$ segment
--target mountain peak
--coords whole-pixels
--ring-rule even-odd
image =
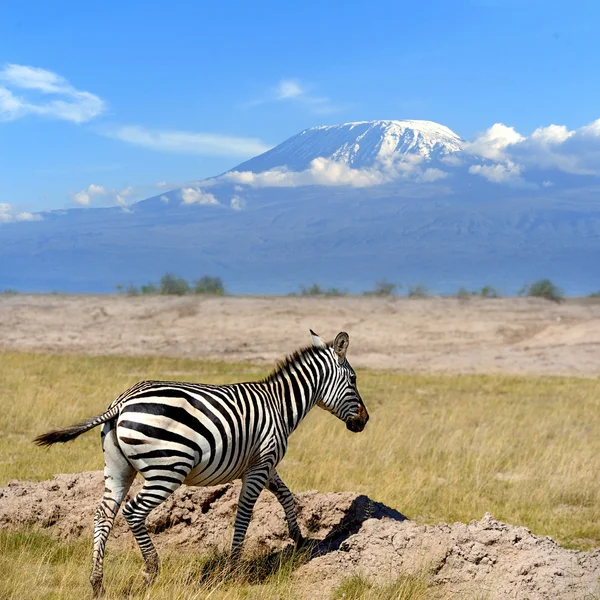
[[[256,173],[283,167],[295,171],[305,170],[315,158],[322,157],[341,163],[353,168],[365,168],[390,159],[397,155],[408,155],[417,156],[427,160],[434,160],[446,155],[462,150],[462,139],[449,128],[435,122],[422,120],[378,120],[345,123],[337,125],[312,127],[290,138],[269,151],[239,165],[232,170],[239,171],[251,171]]]

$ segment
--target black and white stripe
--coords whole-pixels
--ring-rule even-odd
[[[342,331],[329,346],[311,331],[314,344],[285,359],[271,375],[262,381],[218,386],[180,382],[146,381],[137,384],[118,397],[103,414],[78,425],[39,436],[35,442],[42,446],[67,441],[102,423],[101,435],[105,462],[105,494],[95,516],[94,553],[90,580],[95,594],[101,594],[105,544],[118,510],[137,472],[145,479],[142,490],[124,506],[123,513],[139,545],[145,561],[145,575],[149,584],[158,573],[158,557],[145,525],[148,514],[183,484],[201,486],[221,484],[241,477],[242,487],[235,522],[232,549],[234,558],[239,555],[256,500],[264,487],[274,493],[284,509],[291,537],[298,543],[303,539],[296,518],[292,494],[277,473],[276,466],[285,454],[289,437],[315,403],[340,418],[352,432],[362,431],[369,417],[356,386],[356,374],[345,358],[349,337]]]

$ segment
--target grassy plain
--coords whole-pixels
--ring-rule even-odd
[[[538,535],[549,535],[566,546],[583,550],[600,546],[600,381],[592,379],[469,375],[409,375],[384,371],[358,370],[358,385],[372,418],[363,434],[352,434],[333,417],[316,408],[291,438],[289,451],[278,471],[292,490],[357,491],[396,508],[413,520],[432,523],[477,520],[487,511],[500,520],[528,527]],[[171,358],[131,358],[33,354],[7,352],[0,354],[0,487],[10,479],[41,480],[60,472],[74,472],[103,468],[98,432],[85,435],[72,443],[45,451],[32,445],[31,438],[42,432],[102,412],[111,400],[130,385],[144,378],[220,383],[261,378],[269,369],[246,363],[217,363]],[[75,598],[88,593],[89,539],[60,544],[37,532],[1,532],[0,541],[0,598]],[[183,585],[199,567],[199,558],[166,555],[161,577],[151,598],[294,598],[285,566],[263,584],[233,583],[207,587]],[[113,551],[107,559],[107,579],[118,597],[143,598],[137,553]],[[26,573],[34,572],[41,587],[32,597]],[[364,590],[366,598],[379,594],[378,590]]]

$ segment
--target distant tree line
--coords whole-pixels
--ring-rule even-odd
[[[565,298],[563,291],[548,279],[542,279],[525,285],[516,294],[521,297],[537,297],[556,302],[562,302]],[[304,297],[308,296],[325,297],[346,296],[351,294],[347,291],[335,287],[325,288],[316,283],[309,286],[301,286],[299,293],[293,292],[288,295]],[[471,290],[461,286],[454,296],[460,299],[465,299],[476,297],[490,299],[501,298],[501,293],[493,286],[489,284],[480,288]],[[361,295],[383,297],[396,295],[399,291],[404,289],[403,285],[393,283],[384,279],[376,282],[373,289],[364,291]],[[406,286],[406,296],[410,298],[425,298],[431,295],[429,289],[423,284]],[[600,292],[589,294],[589,298],[600,298]]]
[[[132,284],[124,285],[119,283],[116,287],[117,292],[131,296],[146,295],[170,295],[181,296],[193,294],[222,296],[227,293],[221,277],[205,275],[195,280],[189,281],[168,271],[157,283],[150,282],[139,286]],[[372,289],[362,292],[362,296],[389,297],[399,295],[404,289],[406,297],[413,298],[426,298],[432,295],[427,287],[422,284],[404,286],[384,279],[376,281]],[[549,279],[545,278],[523,286],[516,294],[521,297],[538,297],[559,303],[565,299],[564,292]],[[302,285],[299,292],[291,292],[288,296],[313,297],[338,297],[351,295],[348,290],[335,287],[325,288],[316,283],[309,286]],[[462,286],[453,296],[463,300],[476,297],[489,299],[500,298],[502,294],[493,286],[488,284],[480,288],[470,290]],[[18,290],[6,288],[0,294],[6,296],[18,294]],[[588,294],[589,298],[600,299],[600,291]]]
[[[193,294],[215,295],[220,296],[225,295],[225,287],[220,277],[215,277],[206,275],[196,280],[190,282],[169,272],[162,276],[158,283],[147,283],[138,287],[133,284],[124,285],[120,284],[116,286],[117,291],[131,296],[146,295],[170,295],[181,296]]]

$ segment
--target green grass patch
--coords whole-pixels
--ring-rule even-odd
[[[293,436],[279,471],[291,490],[358,491],[396,508],[411,519],[430,523],[478,520],[487,510],[500,520],[529,527],[535,534],[551,536],[570,548],[587,549],[600,546],[600,404],[600,380],[552,377],[406,375],[391,372],[358,370],[358,385],[372,417],[363,434],[352,434],[335,418],[316,407]],[[103,412],[112,399],[135,382],[147,378],[221,383],[262,378],[271,369],[263,366],[163,358],[89,357],[17,353],[4,353],[0,354],[2,402],[0,417],[0,486],[10,479],[39,480],[50,478],[53,474],[103,468],[98,430],[67,444],[43,450],[30,443],[36,435]]]

